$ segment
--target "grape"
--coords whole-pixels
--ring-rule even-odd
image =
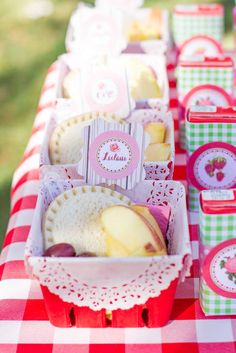
[[[50,247],[45,251],[44,256],[53,257],[74,257],[76,254],[75,250],[73,246],[67,243],[59,243]]]

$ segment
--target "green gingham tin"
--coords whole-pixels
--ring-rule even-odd
[[[204,35],[213,38],[218,42],[222,42],[223,35],[224,31],[224,14],[223,7],[220,5],[213,6],[209,5],[203,5],[199,6],[195,5],[177,5],[174,11],[173,18],[173,34],[175,43],[179,47],[187,40],[194,36],[199,35]]]
[[[226,298],[217,294],[207,286],[206,282],[202,279],[200,279],[200,300],[201,306],[203,310],[206,315],[232,315],[236,314],[236,299]]]
[[[200,239],[203,245],[211,248],[226,240],[231,239],[236,231],[236,210],[234,214],[210,214],[204,213],[200,207],[199,215],[199,219]]]
[[[185,110],[192,105],[210,105],[223,107],[232,105],[233,85],[233,76],[234,72],[232,59],[227,57],[219,59],[205,58],[201,57],[192,57],[191,60],[181,60],[179,65],[177,74],[178,78],[178,85],[177,85],[180,108],[179,115],[180,136],[179,138],[181,147],[186,149],[185,140],[185,122],[184,120]]]
[[[236,207],[235,209],[235,213],[216,213],[211,214],[203,211],[202,207],[200,207],[199,218],[200,244],[200,261],[201,265],[200,278],[200,302],[203,310],[206,315],[231,315],[236,314],[236,278],[235,274],[230,273],[224,268],[230,251],[234,258],[229,260],[232,262],[236,260],[236,255],[234,250],[236,246],[235,234],[236,226]],[[223,199],[234,191],[231,190],[224,191],[220,191],[218,197],[223,193]],[[208,195],[205,199],[209,200],[209,192],[202,192],[201,204],[207,201],[203,201],[204,194]],[[218,267],[214,266],[214,262],[218,263]]]
[[[190,61],[189,65],[186,63],[180,62],[180,65],[178,69],[178,96],[181,103],[187,95],[194,87],[209,84],[221,87],[224,90],[230,95],[232,94],[233,90],[233,67],[232,62],[233,61],[229,60],[230,65],[226,67],[221,67],[215,66],[213,61],[211,67],[202,65],[194,65]]]
[[[179,140],[180,148],[184,150],[186,150],[186,138],[185,140],[186,130],[185,121],[183,120],[179,122]]]
[[[228,188],[233,186],[236,172],[235,158],[236,134],[236,123],[199,123],[186,121],[186,146],[188,159],[187,168],[189,207],[191,211],[198,211],[199,205],[199,191],[202,189],[209,189]],[[217,174],[221,171],[213,172],[216,174],[211,177],[209,179],[207,173],[203,168],[198,160],[201,157],[196,157],[194,163],[190,163],[198,154],[203,155],[209,153],[208,159],[213,158],[212,156],[219,156],[216,158],[223,158],[230,159],[228,162],[228,168],[232,162],[232,179],[228,184],[224,184],[224,180],[219,181],[215,178],[221,179],[222,175],[218,178]],[[197,169],[197,168],[202,168],[200,173]],[[207,165],[207,158],[204,166]],[[198,175],[202,173],[207,175]],[[225,170],[221,172],[225,174]],[[207,178],[207,182],[203,181]],[[230,173],[231,169],[227,172]]]

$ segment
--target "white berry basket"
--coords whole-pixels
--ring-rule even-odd
[[[136,53],[134,54],[128,52],[123,54],[122,54],[115,58],[104,58],[104,62],[112,63],[112,65],[120,65],[127,58],[136,58],[142,62],[150,68],[151,68],[156,78],[157,85],[160,87],[162,94],[161,98],[153,98],[142,100],[138,100],[131,104],[130,109],[144,109],[157,108],[163,105],[168,107],[170,98],[169,95],[169,85],[166,64],[167,66],[165,55],[161,53],[153,54]],[[57,79],[56,98],[63,98],[63,81],[66,76],[70,71],[75,70],[79,70],[84,67],[85,62],[79,60],[78,56],[74,53],[64,54],[58,57],[58,66],[57,68],[58,72]],[[127,84],[128,87],[128,81]],[[79,93],[79,87],[78,90]]]
[[[161,18],[162,24],[160,30],[160,39],[151,39],[138,41],[128,42],[126,49],[122,52],[127,53],[133,53],[131,54],[140,53],[151,54],[155,55],[160,54],[164,54],[168,56],[168,52],[171,48],[172,45],[170,33],[169,14],[168,10],[161,10],[160,15],[161,13]],[[142,22],[146,22],[151,10],[150,8],[142,8],[140,9],[136,9],[130,17],[129,20],[138,20]]]
[[[25,261],[28,272],[41,283],[49,319],[55,326],[68,327],[75,325],[81,327],[139,327],[143,326],[154,327],[162,326],[168,322],[174,298],[177,283],[189,274],[191,263],[191,255],[187,216],[185,188],[181,183],[173,181],[144,181],[136,185],[134,189],[128,192],[120,189],[118,191],[126,195],[135,203],[144,203],[150,205],[171,205],[171,212],[167,234],[169,255],[152,257],[135,257],[117,258],[105,257],[83,258],[79,257],[71,258],[57,258],[43,257],[44,250],[42,230],[42,222],[44,213],[50,204],[58,195],[64,191],[80,185],[80,181],[71,180],[63,181],[48,177],[41,182],[35,213],[26,248]],[[85,190],[89,186],[84,185]]]
[[[124,47],[123,52],[128,53],[132,53],[159,54],[166,54],[172,43],[171,40],[169,18],[169,14],[168,10],[160,9],[160,18],[162,23],[160,27],[160,38],[129,42],[125,38],[125,31],[129,25],[133,21],[138,21],[142,23],[146,23],[150,14],[152,10],[149,8],[137,8],[139,9],[132,10],[132,12],[122,14],[123,18],[121,20],[121,27],[123,27],[124,44],[123,45]],[[79,35],[78,26],[78,20],[80,16],[81,10],[84,11],[84,6],[79,5],[72,15],[68,26],[66,35],[65,44],[67,52],[73,52],[78,54],[78,46],[77,44]],[[115,40],[117,39],[117,35],[118,34],[114,33]],[[122,44],[119,44],[120,48],[122,49]]]
[[[132,175],[132,180],[128,175],[126,179],[117,179],[116,184],[124,188],[125,184],[127,189],[131,189],[136,183],[145,180],[170,180],[173,178],[175,154],[174,127],[172,113],[168,111],[166,107],[162,106],[159,110],[153,109],[142,109],[133,111],[130,116],[123,120],[130,123],[126,130],[134,129],[134,138],[139,146],[141,159],[140,168],[137,168]],[[40,153],[40,160],[41,174],[43,176],[49,172],[57,175],[62,179],[80,179],[87,183],[97,184],[102,183],[107,183],[108,179],[98,175],[94,175],[93,179],[88,179],[89,158],[83,165],[83,167],[80,171],[77,164],[58,165],[51,165],[49,150],[50,139],[54,131],[60,122],[65,121],[70,118],[79,119],[84,116],[86,118],[89,114],[76,115],[76,107],[72,109],[68,115],[64,110],[62,115],[57,112],[53,112],[50,120],[47,125],[45,136]],[[143,126],[150,122],[159,122],[164,123],[166,129],[165,140],[164,142],[170,144],[170,155],[167,161],[144,161],[144,155],[148,142],[146,143],[145,137],[141,131],[139,136],[135,128],[136,124]],[[98,122],[96,129],[101,134],[105,131],[110,129],[112,125],[104,125],[102,120],[100,125]],[[116,121],[116,116],[98,113],[90,113],[91,117],[95,116],[102,119],[105,117],[113,116]],[[81,151],[86,153],[86,145],[91,145],[93,141],[91,138],[88,142],[85,138],[84,146]],[[114,129],[119,128],[116,124]]]

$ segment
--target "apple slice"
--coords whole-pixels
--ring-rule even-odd
[[[153,250],[152,244],[148,243],[144,246],[146,247],[140,247],[140,248],[135,250],[135,252],[129,254],[129,256],[134,256],[134,257],[138,256],[142,257],[147,256],[162,256],[167,255],[167,253],[165,249],[159,250],[158,252]]]
[[[159,225],[157,221],[153,216],[150,211],[148,207],[144,205],[132,205],[131,208],[144,217],[151,225],[155,231],[161,243],[160,247],[162,246],[166,253],[166,246],[163,235],[160,229]]]
[[[144,253],[148,256],[151,247],[153,254],[157,255],[161,251],[163,250],[163,245],[158,236],[155,230],[147,220],[140,214],[131,208],[121,205],[116,205],[108,208],[103,211],[101,215],[101,221],[105,232],[109,238],[109,236],[121,243],[124,248],[128,251],[129,255],[133,254],[141,248],[145,249]]]
[[[123,245],[123,244],[116,239],[107,234],[106,237],[106,250],[107,256],[114,257],[125,257],[129,256],[129,252]]]
[[[137,58],[130,57],[128,58],[123,58],[123,61],[128,73],[128,78],[130,91],[132,96],[134,100],[141,100],[154,98],[158,98],[162,97],[162,92],[160,87],[157,81],[156,75],[150,67],[141,59]]]
[[[148,161],[165,161],[169,160],[170,156],[171,149],[170,144],[166,143],[160,143],[156,144],[151,144],[146,148],[145,153],[145,160]]]
[[[155,79],[151,78],[150,77],[149,79],[147,75],[146,78],[140,78],[138,82],[136,81],[130,80],[130,84],[131,94],[134,100],[142,100],[150,98],[160,98],[161,96],[161,91]]]
[[[150,143],[164,143],[165,139],[165,135],[166,129],[164,123],[160,122],[149,122],[145,127],[145,131],[149,134],[151,139]]]
[[[147,252],[146,249],[147,248],[142,247],[138,249],[134,252],[129,255],[129,256],[138,257],[154,256],[157,256],[157,252],[155,251],[151,251],[151,250]],[[159,253],[158,254],[159,256]]]

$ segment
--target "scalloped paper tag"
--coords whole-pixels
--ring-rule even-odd
[[[144,152],[150,141],[149,135],[144,132],[144,127],[140,124],[130,124],[126,123],[120,124],[107,122],[101,119],[96,119],[88,126],[84,128],[84,141],[82,156],[77,169],[78,173],[84,176],[86,183],[94,185],[104,183],[113,184],[114,182],[119,186],[125,189],[130,189],[136,185],[138,181],[145,179],[145,171],[143,166],[144,162]]]
[[[203,276],[207,284],[213,291],[219,295],[224,297],[236,299],[236,239],[231,239],[223,242],[218,245],[211,250],[207,256],[204,262],[203,269]]]
[[[218,56],[223,54],[223,50],[219,42],[217,42],[214,38],[204,35],[199,35],[192,37],[184,42],[181,47],[180,50],[181,55],[190,57],[196,55],[203,55],[207,57],[213,57]]]
[[[121,12],[114,8],[98,9],[94,9],[83,7],[78,13],[74,27],[75,44],[76,50],[79,54],[81,56],[88,58],[106,55],[118,55],[127,45],[123,29],[124,28],[123,19]]]
[[[131,97],[129,91],[127,74],[125,69],[121,65],[115,64],[115,66],[107,65],[89,67],[85,67],[81,72],[79,86],[80,97],[82,109],[83,112],[97,112],[114,113],[122,118],[127,118],[134,107],[134,102]]]
[[[190,90],[184,98],[183,102],[183,106],[186,108],[193,106],[200,106],[207,107],[205,106],[222,107],[226,107],[231,105],[232,104],[232,100],[228,93],[225,90],[218,86],[210,84],[206,84],[202,85],[199,85]]]
[[[212,142],[204,145],[200,147],[190,156],[189,161],[187,166],[188,170],[188,174],[191,184],[199,190],[212,189],[228,189],[236,187],[236,147],[227,143],[219,142]]]

